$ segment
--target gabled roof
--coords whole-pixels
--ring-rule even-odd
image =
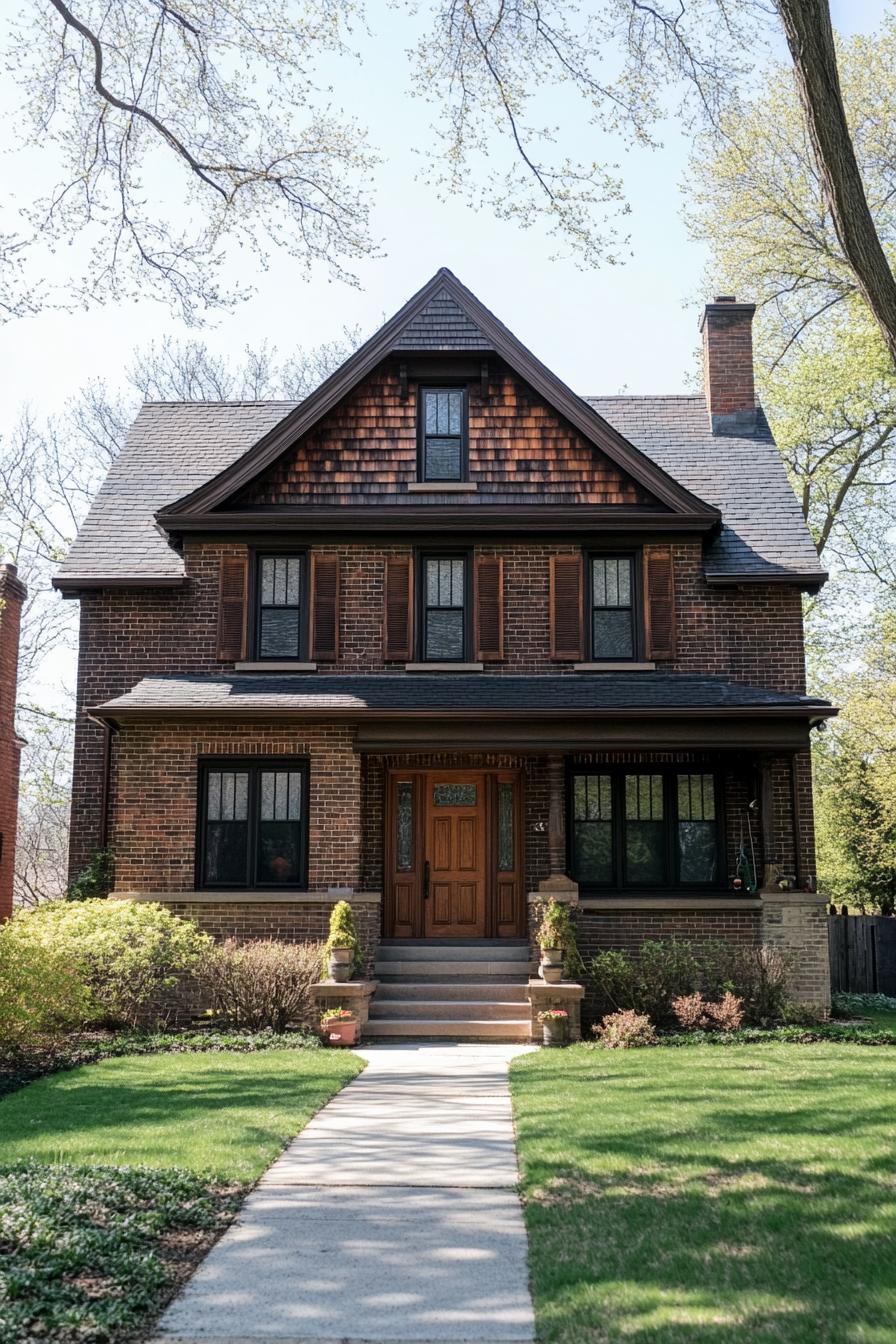
[[[167,529],[176,530],[178,521],[225,509],[228,502],[307,433],[385,358],[394,352],[473,351],[495,353],[601,452],[675,514],[711,517],[715,511],[632,445],[587,402],[575,394],[530,352],[450,271],[442,267],[410,301],[303,402],[260,438],[244,455],[199,487],[157,512],[157,521]]]

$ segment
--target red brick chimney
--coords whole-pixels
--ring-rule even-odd
[[[752,338],[752,322],[755,311],[755,304],[738,303],[734,296],[722,295],[706,305],[700,324],[703,339],[705,395],[713,433],[717,434],[751,432],[755,425],[756,417]]]
[[[17,735],[14,726],[17,680],[20,626],[22,605],[27,594],[24,584],[18,578],[15,564],[2,564],[0,568],[0,922],[12,914],[14,864],[18,807],[19,770],[22,741]]]

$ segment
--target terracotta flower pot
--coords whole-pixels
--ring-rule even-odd
[[[349,1047],[357,1044],[359,1027],[359,1020],[354,1017],[342,1019],[332,1019],[326,1022],[323,1028],[327,1044],[333,1047]]]
[[[540,972],[541,977],[546,983],[553,984],[560,983],[563,975],[563,950],[559,948],[543,948],[541,953]]]
[[[330,978],[337,982],[342,983],[350,980],[354,958],[354,952],[352,948],[332,948],[329,953],[328,966]]]

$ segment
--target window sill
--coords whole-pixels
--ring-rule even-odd
[[[675,893],[663,895],[631,895],[579,896],[578,908],[588,910],[667,910],[720,911],[761,909],[763,903],[757,896],[745,896],[735,892],[723,895]]]
[[[424,662],[420,663],[405,663],[405,671],[411,673],[426,673],[433,672],[442,673],[455,672],[467,673],[484,671],[484,664],[480,662]]]
[[[317,668],[317,662],[305,662],[294,660],[286,660],[280,661],[269,660],[265,661],[243,661],[235,663],[234,667],[236,672],[287,672],[304,673],[315,672]]]
[[[437,482],[409,482],[406,489],[410,493],[471,493],[479,490],[476,482],[457,482],[453,481]]]
[[[268,904],[279,903],[333,905],[340,900],[347,900],[350,904],[381,903],[381,892],[353,892],[349,894],[339,891],[296,889],[243,890],[223,889],[192,889],[183,891],[164,891],[126,890],[110,892],[110,899],[172,904],[188,903],[195,904],[221,904],[228,903],[251,904]]]
[[[656,664],[652,662],[612,661],[608,661],[582,662],[573,664],[573,670],[579,672],[614,672],[627,671],[642,672],[655,670]]]

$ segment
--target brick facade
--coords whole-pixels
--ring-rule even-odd
[[[12,914],[21,744],[15,729],[15,715],[21,609],[26,596],[25,587],[18,578],[14,564],[0,565],[0,922]]]

